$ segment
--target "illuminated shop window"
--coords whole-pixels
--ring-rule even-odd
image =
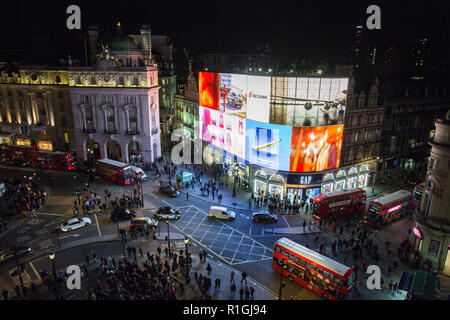
[[[16,142],[17,145],[20,146],[31,146],[31,140],[27,139],[17,139]]]
[[[39,141],[38,145],[40,150],[47,150],[51,151],[53,150],[53,146],[51,142],[49,141]]]

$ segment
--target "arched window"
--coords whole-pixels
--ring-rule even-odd
[[[108,106],[107,109],[107,130],[112,131],[116,130],[115,129],[115,116],[114,107],[112,106]]]

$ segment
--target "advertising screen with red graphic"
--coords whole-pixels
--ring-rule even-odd
[[[199,72],[199,105],[210,109],[219,110],[219,92],[220,78],[220,74],[216,73],[206,72]]]
[[[307,172],[329,170],[339,167],[343,133],[343,125],[334,125],[336,126],[314,127],[292,127],[291,151],[289,171],[297,172]]]

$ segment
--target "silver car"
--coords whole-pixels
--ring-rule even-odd
[[[90,219],[91,218],[84,217],[82,218],[74,218],[69,220],[65,222],[61,225],[61,231],[65,232],[69,231],[83,227],[90,225],[92,223]]]

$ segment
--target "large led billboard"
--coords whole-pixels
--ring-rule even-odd
[[[259,76],[248,76],[247,111],[247,118],[255,121],[269,123],[270,102],[271,84],[271,77]]]
[[[271,82],[271,96],[269,118],[266,122],[293,126],[320,126],[342,124],[344,123],[344,115],[348,82],[348,78],[305,78],[283,77],[272,77]]]
[[[246,117],[247,105],[247,75],[229,74],[220,73],[220,105],[219,109],[220,111],[240,116],[244,118]]]
[[[291,151],[289,171],[300,172],[308,172],[334,169],[339,167],[340,156],[342,143],[343,131],[343,125],[334,125],[336,126],[313,127],[292,127]]]
[[[240,117],[207,108],[200,107],[199,111],[199,125],[201,132],[201,136],[203,140],[211,144],[235,155],[243,159],[245,158],[245,133],[246,127],[245,119]]]
[[[221,73],[199,72],[199,121],[202,139],[228,152],[259,166],[283,171],[310,172],[333,169],[339,167],[342,140],[348,78],[271,77]]]
[[[199,105],[205,107],[210,108],[215,110],[219,110],[219,93],[220,75],[216,73],[206,72],[199,72]]]
[[[251,120],[247,120],[246,129],[247,127],[246,155],[246,159],[251,163],[270,169],[288,171],[289,169],[289,164],[291,140],[292,129],[290,126],[274,125]]]

